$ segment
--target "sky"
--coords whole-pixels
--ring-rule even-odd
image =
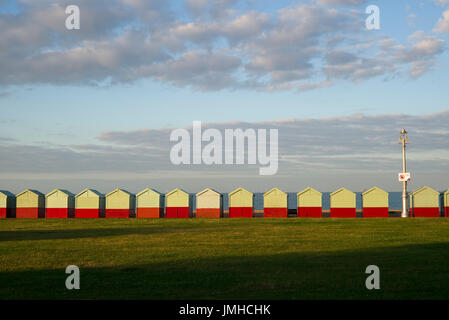
[[[293,193],[311,185],[324,193],[344,186],[358,192],[376,185],[389,191],[401,191],[397,176],[401,169],[401,148],[398,142],[399,131],[404,126],[409,134],[408,167],[412,175],[411,191],[426,184],[440,191],[449,188],[449,0],[408,1],[320,0],[287,1],[225,0],[144,1],[140,0],[0,0],[0,188],[17,193],[26,188],[35,188],[45,193],[55,188],[64,188],[76,193],[89,186],[106,193],[120,186],[134,193],[150,186],[164,193],[178,186],[192,193],[210,187],[226,193],[240,186],[262,193],[276,186]],[[259,176],[260,165],[174,165],[170,160],[170,151],[174,144],[169,138],[174,129],[184,128],[191,131],[193,121],[201,121],[205,129],[278,129],[279,161],[277,174],[269,176]],[[65,7],[76,4],[80,10],[80,30],[67,30]],[[379,30],[367,30],[365,9],[370,5],[379,6]]]

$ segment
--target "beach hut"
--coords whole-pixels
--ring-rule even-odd
[[[351,217],[356,218],[356,197],[355,193],[354,193],[349,190],[345,188],[341,188],[330,194],[330,217]]]
[[[449,188],[443,195],[444,211],[444,215],[445,217],[449,217]]]
[[[15,196],[11,192],[3,190],[0,190],[0,218],[11,218],[15,217],[16,200]]]
[[[362,193],[363,217],[389,217],[389,201],[387,192],[377,187],[374,187]]]
[[[105,196],[99,192],[95,190],[86,188],[75,196],[75,218],[98,218],[104,216],[105,212]]]
[[[128,218],[134,214],[135,204],[135,196],[127,191],[120,189],[116,189],[106,195],[106,205],[105,218]]]
[[[297,193],[297,213],[298,217],[322,217],[322,193],[310,187],[309,187]]]
[[[439,200],[439,192],[429,187],[425,186],[416,190],[410,194],[410,208],[411,216],[416,217],[440,217]]]
[[[221,194],[209,188],[207,188],[202,191],[196,194],[196,218],[220,218],[222,214],[222,205],[223,199]]]
[[[164,196],[158,192],[149,188],[147,188],[142,191],[136,195],[137,206],[137,210],[136,217],[139,218],[159,218],[163,217],[163,206]]]
[[[189,218],[191,215],[190,202],[190,198],[189,194],[182,190],[177,188],[167,193],[165,197],[166,202],[165,211],[166,209],[165,216],[167,218]]]
[[[264,202],[264,217],[281,217],[286,218],[288,215],[287,197],[287,193],[286,193],[281,190],[277,188],[273,188],[265,193],[263,196]]]
[[[46,203],[46,208],[45,210],[46,214],[46,218],[63,218],[74,217],[75,211],[75,199],[73,194],[66,190],[56,189],[45,195]]]
[[[16,196],[16,218],[45,218],[45,195],[36,190],[27,189]]]
[[[228,194],[229,206],[229,218],[240,218],[242,217],[247,218],[251,218],[253,215],[253,202],[254,194],[240,187]]]

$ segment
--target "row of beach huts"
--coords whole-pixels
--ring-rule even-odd
[[[0,218],[7,218],[113,218],[127,218],[131,217],[144,218],[217,218],[224,217],[223,202],[223,194],[208,188],[196,194],[196,210],[193,212],[193,200],[191,195],[181,189],[177,188],[164,195],[152,189],[148,188],[135,195],[121,189],[116,189],[105,196],[94,189],[86,189],[75,195],[66,190],[56,189],[45,195],[35,190],[28,189],[16,195],[6,191],[0,191]],[[409,194],[411,217],[440,217],[440,193],[429,187],[422,187]],[[362,217],[389,217],[388,193],[380,188],[374,187],[362,193]],[[233,218],[254,217],[254,194],[241,187],[228,194],[228,205],[227,216]],[[356,217],[356,194],[345,188],[341,188],[330,194],[330,217]],[[296,213],[298,217],[323,217],[322,193],[310,187],[297,194],[297,209]],[[287,217],[289,213],[287,203],[287,194],[276,187],[263,194],[263,217]],[[449,217],[449,189],[442,194],[441,208],[442,216]]]

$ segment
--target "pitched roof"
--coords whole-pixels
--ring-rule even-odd
[[[216,194],[221,196],[221,193],[218,192],[210,188],[207,188],[197,193],[196,196],[200,196],[205,193],[208,192],[212,192]]]
[[[411,194],[414,195],[421,192],[425,190],[428,190],[434,193],[439,194],[439,192],[427,186],[422,186],[424,187],[421,187],[412,192]]]
[[[363,192],[362,195],[364,195],[376,190],[379,191],[384,192],[382,193],[388,194],[388,192],[384,191],[384,190],[377,187],[373,187]]]
[[[85,193],[89,191],[90,192],[94,193],[95,194],[99,197],[104,197],[105,195],[94,189],[91,189],[87,188],[78,193],[75,197],[77,198]]]
[[[280,189],[276,187],[273,188],[263,194],[264,197],[275,191],[278,191],[284,194],[286,194],[285,192]]]
[[[150,188],[146,188],[137,194],[135,195],[138,197],[149,191],[155,193],[159,195],[163,195],[161,193],[156,190]]]
[[[15,196],[18,197],[28,192],[34,193],[35,194],[39,196],[45,197],[46,196],[42,193],[36,190],[32,189],[27,189],[25,190]]]
[[[106,197],[107,197],[117,192],[119,192],[119,191],[129,195],[129,196],[133,196],[133,194],[123,189],[118,188],[114,190],[107,194],[106,193]]]
[[[70,192],[66,190],[62,189],[54,189],[54,190],[46,194],[45,197],[48,197],[52,195],[57,192],[62,192],[66,194],[67,196],[74,197],[74,196],[75,195]]]
[[[242,191],[250,194],[253,195],[253,193],[241,187],[238,188],[234,190],[230,193],[229,192],[228,196],[231,196],[235,194],[235,193],[242,192]]]
[[[4,190],[0,190],[0,193],[5,195],[9,197],[13,197],[16,196],[12,193],[8,191]]]
[[[188,196],[189,194],[183,190],[179,188],[176,188],[172,190],[166,194],[166,197],[179,191],[180,192]]]
[[[298,196],[309,191],[312,191],[321,195],[323,194],[319,191],[311,187],[307,187],[307,188],[297,193],[297,197]]]
[[[342,187],[338,189],[330,194],[330,196],[332,196],[336,194],[344,191],[354,194],[354,192],[353,192],[348,189],[344,187]]]

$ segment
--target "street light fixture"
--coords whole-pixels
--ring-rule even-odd
[[[403,182],[402,199],[402,210],[401,217],[405,218],[408,217],[407,202],[407,181],[410,180],[410,174],[406,172],[406,157],[405,152],[406,144],[408,144],[408,139],[407,132],[403,127],[400,132],[399,143],[402,144],[403,160],[403,166],[402,173],[399,174],[399,180]]]

